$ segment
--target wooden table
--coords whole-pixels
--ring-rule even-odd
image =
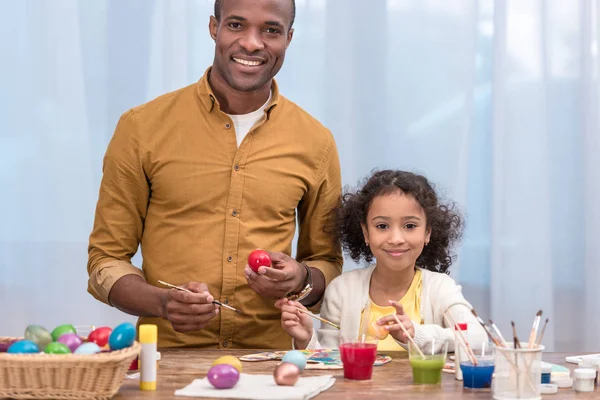
[[[305,370],[303,376],[330,374],[336,378],[335,385],[315,398],[319,400],[364,399],[383,399],[400,398],[413,399],[426,398],[430,400],[439,399],[492,399],[491,390],[487,389],[473,391],[462,388],[462,382],[456,381],[453,374],[443,373],[442,385],[435,386],[412,385],[412,374],[406,353],[395,353],[385,352],[393,358],[392,362],[380,367],[374,367],[373,380],[364,382],[344,381],[342,370],[331,370],[325,371]],[[126,380],[115,399],[186,399],[174,396],[175,390],[185,387],[194,380],[205,376],[213,360],[220,356],[227,355],[239,356],[258,352],[259,351],[237,350],[220,351],[214,350],[182,349],[161,349],[162,359],[159,364],[157,390],[153,392],[140,392],[138,380]],[[559,390],[558,394],[543,396],[547,399],[600,399],[600,387],[594,393],[576,393],[573,388]],[[272,374],[278,361],[264,361],[262,362],[243,362],[244,373],[265,374]],[[567,366],[571,371],[577,366],[565,363],[566,353],[543,353],[543,361]]]

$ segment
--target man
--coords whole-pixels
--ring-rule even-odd
[[[107,149],[93,231],[90,236],[88,269],[89,279],[88,291],[99,300],[130,314],[140,316],[139,323],[153,323],[159,326],[159,347],[261,348],[290,348],[291,340],[280,327],[280,312],[274,305],[275,300],[284,297],[299,298],[303,304],[317,310],[326,285],[341,272],[341,250],[331,239],[326,228],[331,211],[338,203],[341,192],[339,159],[332,134],[307,113],[279,94],[274,77],[282,66],[286,50],[292,40],[295,5],[293,0],[218,0],[208,28],[216,44],[214,62],[197,83],[163,96],[126,112],[121,118]],[[256,248],[270,250],[274,268],[261,267],[257,274],[247,266],[247,256]],[[142,271],[129,262],[141,243],[143,262]],[[297,261],[289,256],[298,217]],[[163,287],[158,280],[182,286],[194,293],[189,293]],[[212,304],[213,299],[243,311],[241,315]]]

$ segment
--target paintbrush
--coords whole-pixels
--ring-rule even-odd
[[[404,333],[415,348],[423,359],[425,359],[425,356],[419,347],[417,346],[409,332],[406,329],[399,319],[396,314],[392,314],[398,324],[401,328]]]
[[[533,324],[529,339],[528,346],[529,348],[533,348],[535,345],[537,335],[541,318],[542,312],[542,310],[539,310],[536,314]]]
[[[166,282],[159,280],[158,279],[158,283],[171,288],[189,293],[196,293],[184,288],[170,284]],[[241,311],[235,308],[228,305],[222,303],[216,300],[212,300],[212,304],[218,305],[225,308],[229,309],[239,314],[243,314]]]
[[[334,327],[340,330],[340,326],[332,322],[318,316],[308,311],[302,309],[298,307],[292,306],[294,308],[300,312],[311,317],[316,319],[322,322]]]
[[[492,328],[492,329],[499,339],[503,346],[501,347],[507,347],[505,340],[497,327],[492,320],[488,320],[489,323]]]
[[[473,365],[478,365],[478,363],[475,355],[468,343],[462,334],[462,330],[453,329],[458,326],[454,320],[449,312],[449,309],[447,309],[443,316],[449,321],[454,333],[456,338],[460,340],[457,341],[462,345],[466,352],[469,358]]]
[[[521,348],[520,342],[517,336],[515,325],[514,321],[511,321],[512,331],[513,331],[514,347],[515,349],[520,348]]]
[[[495,337],[494,336],[494,335],[486,325],[482,318],[478,316],[475,310],[471,309],[472,313],[483,328],[486,333],[490,339],[496,346],[501,347],[506,347],[506,344],[501,342],[500,340]]]
[[[543,326],[540,334],[539,337],[536,342],[536,346],[538,346],[540,345],[545,332],[546,327],[548,323],[549,319],[547,318]]]

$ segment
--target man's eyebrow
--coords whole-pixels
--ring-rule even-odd
[[[277,21],[265,21],[266,26],[267,25],[279,27],[279,28],[284,29],[284,28],[283,24]]]
[[[235,15],[231,15],[227,17],[226,20],[232,20],[247,21],[246,18],[239,16]]]

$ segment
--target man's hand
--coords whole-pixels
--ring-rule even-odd
[[[274,299],[280,299],[286,297],[289,293],[298,292],[303,288],[303,283],[306,278],[307,272],[305,267],[292,258],[285,254],[280,252],[269,253],[272,261],[272,266],[268,267],[260,266],[256,274],[247,264],[245,268],[245,274],[248,284],[255,292],[264,297]]]
[[[170,321],[175,331],[182,332],[190,332],[200,330],[206,327],[209,321],[219,313],[219,308],[211,302],[215,299],[208,291],[207,284],[195,282],[191,282],[181,286],[195,293],[184,292],[176,289],[169,289],[167,293],[163,298],[163,317]]]

